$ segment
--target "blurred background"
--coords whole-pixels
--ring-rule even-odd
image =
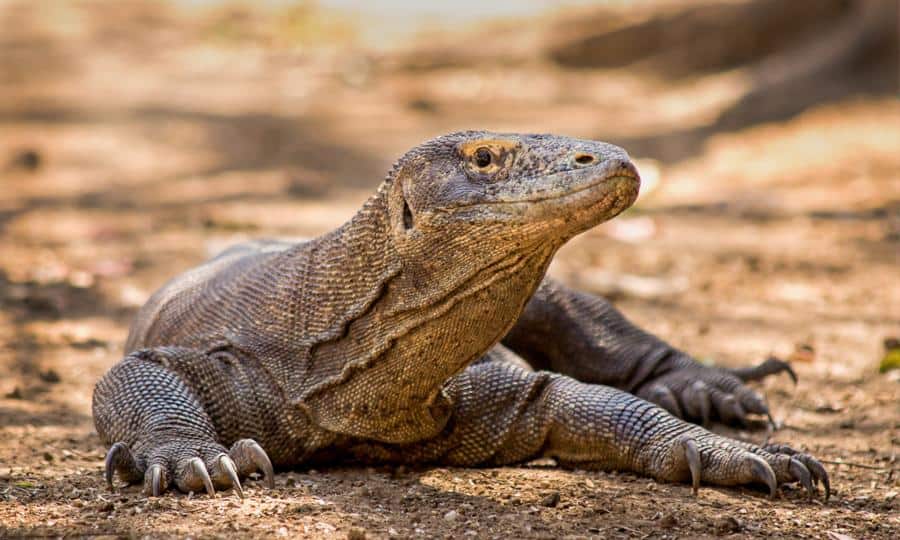
[[[0,444],[0,457],[39,458],[44,449],[80,445],[90,452],[100,447],[89,421],[92,383],[119,358],[130,319],[149,294],[169,278],[229,244],[254,236],[317,236],[349,218],[402,152],[428,138],[459,129],[557,133],[614,142],[635,157],[645,181],[640,201],[623,216],[577,238],[563,249],[550,272],[573,285],[610,296],[632,319],[709,362],[743,366],[773,353],[793,359],[802,379],[796,392],[784,380],[765,384],[785,425],[806,428],[793,434],[827,454],[876,448],[876,457],[896,456],[900,396],[885,342],[900,335],[900,17],[897,0],[699,0],[366,2],[348,0],[240,2],[211,0],[0,0],[0,374],[0,428],[17,437]]]

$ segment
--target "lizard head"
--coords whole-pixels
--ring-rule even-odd
[[[450,134],[429,141],[411,150],[398,161],[392,172],[393,184],[390,188],[389,204],[394,234],[402,244],[431,237],[447,240],[460,235],[476,238],[493,238],[511,245],[526,247],[530,244],[560,245],[573,236],[620,213],[635,201],[640,183],[638,174],[625,151],[611,144],[551,135],[525,135],[470,131]]]

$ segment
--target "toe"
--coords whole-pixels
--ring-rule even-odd
[[[203,461],[200,457],[192,457],[180,461],[176,466],[175,482],[179,489],[184,492],[198,492],[204,489],[210,496],[214,496],[215,492],[210,476]]]
[[[731,425],[746,425],[746,412],[737,400],[734,395],[717,390],[714,390],[711,394],[711,398],[715,408],[721,420],[725,423]]]
[[[117,442],[110,447],[105,459],[105,478],[109,488],[112,490],[114,486],[113,482],[115,473],[118,472],[120,478],[131,484],[139,481],[143,478],[143,474],[139,469],[128,446],[123,442]]]
[[[736,398],[744,410],[749,413],[769,416],[770,412],[765,397],[759,393],[745,386],[741,386],[735,393]]]
[[[267,487],[274,488],[274,470],[271,462],[266,453],[258,443],[252,439],[243,439],[234,443],[228,454],[237,467],[238,473],[242,476],[246,476],[258,470],[262,472],[266,481]]]
[[[811,474],[805,465],[795,458],[791,458],[789,467],[792,475],[807,491],[808,498],[813,498],[815,491],[815,487],[813,486]]]
[[[812,486],[816,487],[821,483],[824,489],[824,499],[827,501],[830,497],[830,479],[826,469],[820,462],[808,454],[799,452],[786,445],[770,445],[765,449],[770,452],[774,450],[777,454],[790,457],[792,461],[796,461],[803,466],[810,476],[811,480]],[[802,472],[798,473],[799,469],[795,466],[790,469],[794,478],[803,484]]]
[[[159,496],[168,488],[169,482],[169,475],[165,467],[159,463],[154,463],[148,467],[145,473],[144,480],[144,492],[155,497]]]
[[[685,439],[681,442],[684,453],[684,458],[688,465],[691,475],[693,494],[697,496],[702,476],[702,462],[696,442],[692,439]]]
[[[795,385],[798,381],[798,377],[789,363],[772,356],[756,366],[731,370],[733,374],[745,382],[756,380],[760,380],[772,375],[776,375],[783,372],[787,374],[792,380]]]
[[[710,420],[712,404],[710,399],[709,388],[705,382],[697,380],[685,389],[682,395],[682,400],[686,414],[693,419],[699,419],[703,425],[708,425]]]
[[[831,493],[829,476],[823,465],[817,460],[809,456],[804,456],[809,459],[803,461],[803,462],[813,476],[814,481],[817,486],[820,481],[824,489],[824,500],[828,501],[830,497],[830,491]]]
[[[215,486],[221,489],[226,489],[232,486],[241,499],[244,498],[243,490],[240,481],[236,466],[232,459],[226,454],[221,453],[214,461],[210,469],[212,479]]]
[[[779,444],[769,444],[756,452],[766,458],[774,469],[782,482],[799,482],[811,496],[815,493],[817,487],[820,482],[824,489],[824,498],[826,502],[830,497],[830,479],[826,469],[818,460],[808,454],[799,452],[787,445]]]
[[[665,409],[673,415],[682,419],[684,415],[675,395],[669,388],[662,384],[658,383],[652,385],[647,391],[644,398],[660,406]]]
[[[746,476],[748,482],[758,482],[766,485],[769,489],[770,497],[774,498],[777,491],[778,482],[775,473],[770,465],[762,458],[754,454],[748,453],[744,459],[744,469]]]

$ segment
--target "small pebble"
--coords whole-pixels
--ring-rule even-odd
[[[347,540],[366,540],[366,532],[364,529],[357,527],[352,527],[348,532],[347,536]]]
[[[61,382],[61,378],[59,374],[52,368],[45,371],[40,372],[39,377],[42,381],[53,384]]]
[[[677,518],[672,514],[665,514],[660,520],[658,525],[662,528],[672,528],[677,526],[678,524]]]
[[[741,529],[741,525],[738,520],[730,516],[722,516],[717,518],[713,521],[713,525],[716,531],[720,533],[727,533],[736,532]]]
[[[557,506],[560,500],[560,493],[557,491],[553,491],[543,498],[541,502],[543,506],[552,508]]]
[[[445,521],[453,522],[457,520],[459,518],[459,514],[456,510],[451,510],[446,513],[445,513],[443,517]]]
[[[41,166],[43,159],[39,151],[29,148],[19,150],[10,159],[9,165],[11,168],[22,169],[29,171],[33,171],[37,169]]]

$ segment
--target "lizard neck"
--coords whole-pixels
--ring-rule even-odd
[[[331,321],[313,340],[303,380],[316,382],[304,388],[298,401],[319,425],[335,431],[390,442],[408,442],[434,435],[443,427],[450,413],[440,391],[446,380],[473,362],[499,341],[512,326],[540,282],[557,245],[545,245],[515,250],[497,248],[498,235],[486,234],[482,240],[449,231],[438,246],[399,250],[387,206],[387,189],[380,189],[347,224],[319,240],[308,258],[317,274],[327,277],[320,298],[302,303]],[[411,241],[436,241],[432,234]]]
[[[351,219],[338,228],[310,242],[298,245],[286,254],[282,265],[289,269],[284,286],[291,287],[298,324],[296,330],[301,333],[300,340],[315,349],[321,344],[339,340],[346,335],[351,324],[374,306],[383,297],[386,287],[401,270],[401,264],[391,240],[389,217],[383,185],[374,195],[369,198]]]

